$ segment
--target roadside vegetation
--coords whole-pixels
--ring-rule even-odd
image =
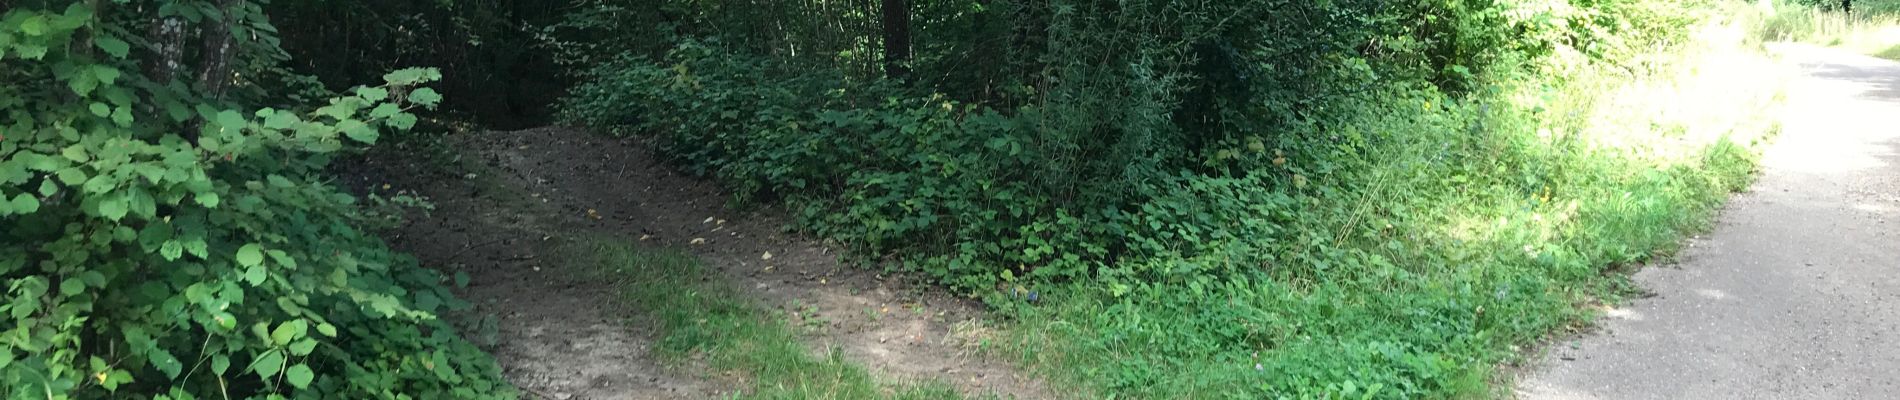
[[[1900,1],[1863,1],[1854,2],[1853,12],[1842,11],[1837,2],[1825,2],[1825,5],[1810,6],[1782,3],[1770,12],[1765,28],[1759,32],[1764,39],[1802,42],[1841,48],[1882,58],[1900,60]]]
[[[1549,336],[1578,328],[1629,291],[1625,270],[1667,259],[1682,238],[1704,228],[1727,194],[1747,186],[1759,148],[1773,137],[1780,87],[1793,72],[1762,49],[1765,41],[1800,40],[1900,57],[1885,4],[1846,17],[1817,5],[1706,0],[1076,0],[838,1],[636,0],[504,1],[0,0],[0,380],[0,398],[518,398],[494,361],[437,315],[469,307],[450,293],[460,282],[391,250],[374,234],[416,198],[351,197],[328,177],[330,160],[414,131],[563,122],[648,142],[682,170],[718,181],[742,208],[777,208],[792,214],[793,229],[845,245],[865,265],[891,265],[995,309],[999,354],[1076,391],[1118,398],[1449,398],[1505,396],[1506,369]],[[572,242],[565,261],[589,266],[661,325],[658,352],[739,376],[747,398],[950,398],[958,395],[940,383],[889,382],[833,353],[809,351],[785,321],[709,278],[688,255],[603,240]]]
[[[955,35],[1015,24],[1046,26],[1048,35],[1017,39],[1046,46],[993,48],[995,60],[972,66],[952,52],[920,54],[897,72],[819,51],[813,60],[761,50],[753,40],[686,40],[657,56],[605,56],[560,107],[567,121],[650,138],[688,170],[718,178],[748,201],[786,203],[807,231],[854,245],[865,255],[893,254],[952,288],[987,300],[1009,320],[1010,348],[1027,364],[1069,383],[1132,398],[1436,398],[1499,395],[1497,365],[1514,361],[1545,336],[1586,324],[1595,304],[1618,301],[1627,280],[1615,272],[1669,255],[1682,237],[1702,229],[1724,197],[1747,184],[1758,148],[1774,131],[1773,111],[1787,70],[1760,49],[1765,9],[1756,5],[1703,1],[1515,2],[1427,2],[1413,9],[1352,2],[1285,4],[1239,1],[1176,9],[1161,2],[1080,3],[1038,15],[1035,8],[977,8],[922,18],[945,37],[918,41],[919,49],[986,50],[987,42]]]

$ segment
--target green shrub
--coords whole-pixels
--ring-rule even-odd
[[[409,129],[418,120],[406,110],[435,106],[441,96],[420,85],[440,78],[433,69],[400,70],[384,76],[385,84],[358,88],[316,109],[259,107],[246,91],[270,92],[243,80],[229,93],[148,75],[141,68],[157,61],[131,44],[166,45],[157,39],[133,36],[155,23],[209,22],[217,8],[129,7],[114,3],[56,1],[10,8],[0,18],[0,182],[0,299],[0,398],[36,398],[504,398],[513,396],[490,357],[456,336],[436,313],[463,306],[441,284],[443,277],[390,250],[365,229],[375,222],[359,211],[355,199],[329,184],[321,171],[333,155],[352,145],[373,143],[384,133]],[[235,39],[234,75],[267,76],[273,42]],[[268,38],[269,22],[242,1],[219,17],[236,36]],[[171,67],[216,70],[211,59]]]

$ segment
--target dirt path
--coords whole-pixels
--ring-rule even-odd
[[[1900,398],[1900,300],[1900,176],[1900,63],[1827,49],[1791,47],[1785,53],[1803,64],[1805,76],[1794,83],[1782,132],[1763,160],[1764,173],[1752,189],[1730,201],[1713,233],[1691,243],[1679,265],[1644,269],[1634,279],[1655,295],[1612,311],[1601,321],[1603,333],[1557,344],[1539,363],[1542,367],[1520,378],[1518,395],[1533,399],[1609,399]]]
[[[391,237],[392,243],[434,266],[471,276],[464,297],[498,319],[492,328],[493,350],[511,380],[537,396],[560,399],[720,398],[739,384],[698,372],[664,367],[646,351],[653,334],[643,323],[626,321],[640,311],[610,308],[614,294],[557,263],[548,263],[553,240],[583,234],[617,236],[649,245],[686,247],[737,287],[752,292],[763,305],[788,311],[815,351],[833,348],[879,375],[894,380],[937,379],[969,393],[1019,398],[1052,398],[1039,381],[1029,379],[1009,365],[980,356],[977,345],[986,335],[979,305],[945,295],[938,289],[839,263],[837,251],[812,240],[782,233],[783,221],[770,211],[735,214],[725,208],[726,198],[710,183],[678,175],[654,160],[643,145],[562,127],[456,136],[447,145],[491,175],[430,176],[417,153],[373,158],[355,172],[350,185],[371,190],[411,190],[429,197],[438,208],[427,217],[414,217]]]

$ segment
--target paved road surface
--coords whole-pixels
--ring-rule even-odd
[[[1631,302],[1602,320],[1603,332],[1555,344],[1534,371],[1520,378],[1518,395],[1529,399],[1900,399],[1900,202],[1900,64],[1825,48],[1792,48],[1788,53],[1802,64],[1803,74],[1789,94],[1789,113],[1778,141],[1766,151],[1761,178],[1749,192],[1736,196],[1722,214],[1714,231],[1686,248],[1680,265],[1649,268],[1636,274],[1634,279],[1656,296]]]

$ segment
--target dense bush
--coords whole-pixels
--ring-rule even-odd
[[[411,109],[434,107],[441,96],[420,85],[440,78],[434,70],[402,70],[383,76],[384,83],[333,96],[319,108],[297,102],[287,86],[264,84],[284,76],[271,24],[256,3],[27,1],[0,3],[0,182],[0,299],[0,397],[15,398],[503,398],[512,395],[489,356],[459,338],[435,313],[462,305],[442,286],[443,277],[388,249],[365,229],[374,225],[353,198],[329,184],[320,171],[337,152],[415,125]]]

